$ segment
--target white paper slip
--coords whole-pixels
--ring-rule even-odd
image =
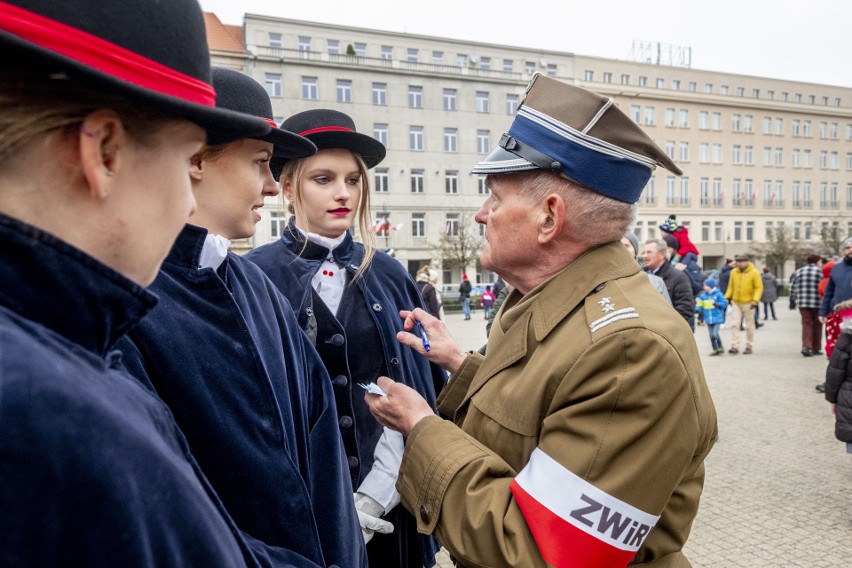
[[[365,389],[368,393],[383,396],[387,396],[387,393],[375,383],[358,383],[359,386]]]

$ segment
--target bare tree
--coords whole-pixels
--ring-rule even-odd
[[[753,256],[764,261],[765,265],[773,267],[777,270],[778,276],[783,278],[784,265],[787,261],[802,259],[809,248],[800,241],[795,239],[792,228],[783,224],[772,229],[767,232],[767,239],[765,243],[756,243],[751,247],[750,252]]]
[[[840,250],[842,242],[847,237],[846,230],[842,227],[846,218],[839,214],[830,218],[826,221],[816,220],[820,223],[821,255],[828,257],[833,257],[837,255]]]
[[[436,242],[430,244],[435,257],[440,258],[444,267],[452,269],[460,269],[463,273],[477,259],[483,244],[483,238],[480,234],[480,229],[478,224],[474,222],[469,214],[463,213],[454,216],[450,215]]]

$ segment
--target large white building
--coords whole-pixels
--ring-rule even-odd
[[[783,224],[793,229],[795,238],[821,246],[821,229],[835,225],[845,234],[852,234],[852,100],[850,88],[713,72],[683,67],[592,57],[570,53],[472,42],[246,14],[243,27],[223,26],[213,14],[206,14],[213,64],[238,68],[265,85],[272,98],[277,121],[307,108],[337,107],[353,117],[359,130],[379,138],[388,148],[387,159],[375,169],[373,212],[401,228],[378,237],[378,245],[394,248],[398,257],[412,272],[423,263],[440,264],[431,247],[447,230],[453,232],[462,218],[470,219],[488,192],[479,176],[469,174],[470,168],[490,151],[510,124],[531,74],[541,72],[612,97],[685,170],[682,178],[658,169],[641,198],[636,230],[641,240],[658,236],[657,225],[672,213],[690,228],[690,235],[701,251],[705,268],[710,268],[766,239],[767,232]],[[262,244],[277,237],[285,217],[282,203],[267,206],[267,216],[250,246]],[[444,282],[458,282],[458,271],[444,270]],[[467,270],[481,281],[492,279],[471,267]]]

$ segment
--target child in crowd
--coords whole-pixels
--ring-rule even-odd
[[[696,300],[696,311],[706,324],[710,336],[711,344],[713,351],[710,355],[714,356],[724,354],[724,349],[719,334],[720,327],[725,321],[725,312],[727,305],[724,295],[717,287],[717,281],[713,278],[707,278],[704,282],[704,292],[701,293]]]

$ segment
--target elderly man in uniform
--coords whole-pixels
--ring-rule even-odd
[[[472,170],[486,175],[491,192],[475,219],[486,226],[486,242],[480,256],[482,266],[501,275],[514,288],[496,317],[485,354],[460,352],[442,323],[419,309],[402,314],[406,331],[421,322],[432,346],[428,353],[420,336],[402,330],[397,338],[454,374],[439,398],[440,418],[415,391],[382,376],[377,383],[387,394],[365,394],[378,421],[405,434],[407,441],[397,486],[404,505],[416,516],[420,532],[434,534],[462,566],[675,567],[690,566],[682,551],[697,510],[704,479],[704,460],[716,437],[716,416],[689,325],[663,300],[619,241],[632,221],[633,208],[656,164],[680,175],[680,170],[612,100],[541,75],[535,75],[511,127],[496,150]]]

